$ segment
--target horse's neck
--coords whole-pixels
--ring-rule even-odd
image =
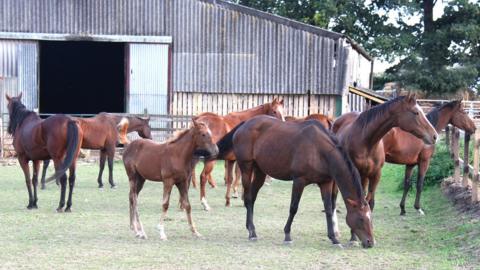
[[[195,148],[193,137],[192,130],[188,130],[186,134],[180,136],[182,137],[175,141],[174,142],[168,143],[167,147],[172,156],[173,156],[181,160],[185,165],[189,165],[191,163],[191,159],[193,155]]]
[[[128,126],[127,133],[134,132],[132,131],[137,131],[137,132],[141,130],[142,124],[138,122],[140,121],[134,117],[128,117],[129,124]]]
[[[241,122],[249,119],[253,117],[258,115],[265,114],[267,110],[267,105],[262,105],[243,111],[230,113],[223,117],[227,120],[236,120],[239,122],[234,124],[238,124]]]
[[[349,168],[346,158],[347,158],[345,153],[345,157],[338,148],[335,154],[331,155],[327,162],[331,171],[332,176],[335,180],[340,192],[341,192],[343,198],[349,198],[356,201],[362,197],[362,187],[359,181],[356,183],[352,173],[353,167],[353,163],[351,164],[352,168]]]
[[[370,149],[376,146],[388,131],[395,127],[395,123],[393,115],[391,112],[391,107],[389,110],[382,114],[369,121],[358,134],[352,134],[356,139],[354,140],[359,141],[357,140],[363,141],[365,146]]]
[[[453,116],[453,110],[445,108],[443,108],[437,112],[438,114],[438,116],[437,123],[431,123],[434,124],[435,131],[439,132],[443,130],[448,124]]]

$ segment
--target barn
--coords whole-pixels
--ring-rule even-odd
[[[222,114],[251,107],[270,101],[274,97],[284,97],[287,115],[303,116],[313,113],[322,113],[334,116],[347,109],[349,87],[371,88],[373,60],[363,49],[347,36],[221,0],[67,0],[61,1],[53,0],[33,1],[1,0],[0,5],[0,91],[14,94],[23,91],[27,107],[43,113],[93,114],[103,111],[138,114],[146,110],[153,115],[193,115],[206,111]],[[5,113],[5,101],[2,97],[0,107]]]

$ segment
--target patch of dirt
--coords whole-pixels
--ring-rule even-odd
[[[480,219],[480,202],[472,203],[472,191],[471,187],[463,187],[462,183],[456,182],[454,181],[453,177],[449,177],[444,180],[441,185],[442,192],[453,202],[457,210],[463,213],[469,214],[476,219]]]

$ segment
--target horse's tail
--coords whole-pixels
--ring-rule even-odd
[[[219,154],[218,154],[216,159],[224,159],[227,154],[232,151],[233,145],[233,137],[235,133],[245,122],[242,122],[239,124],[229,132],[225,135],[217,142],[217,146],[219,150]]]
[[[58,170],[56,170],[55,174],[50,177],[46,180],[47,183],[62,176],[70,167],[76,158],[78,147],[80,146],[79,129],[76,121],[70,119],[67,125],[67,139],[65,159]]]
[[[127,135],[128,131],[129,123],[129,119],[126,117],[122,117],[121,121],[119,122],[117,126],[118,138],[119,143],[126,145],[130,143],[130,142],[126,135]]]

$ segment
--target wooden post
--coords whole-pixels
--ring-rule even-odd
[[[480,201],[479,178],[479,165],[480,159],[479,161],[480,143],[480,130],[477,129],[474,135],[474,139],[473,160],[473,165],[474,169],[472,183],[472,202],[475,203]]]
[[[468,187],[469,185],[469,146],[471,134],[465,133],[464,138],[464,152],[463,175],[463,179],[462,183],[464,187]]]
[[[460,180],[460,170],[459,151],[459,132],[457,128],[453,126],[452,146],[453,157],[454,163],[454,180],[455,182],[459,182]]]

